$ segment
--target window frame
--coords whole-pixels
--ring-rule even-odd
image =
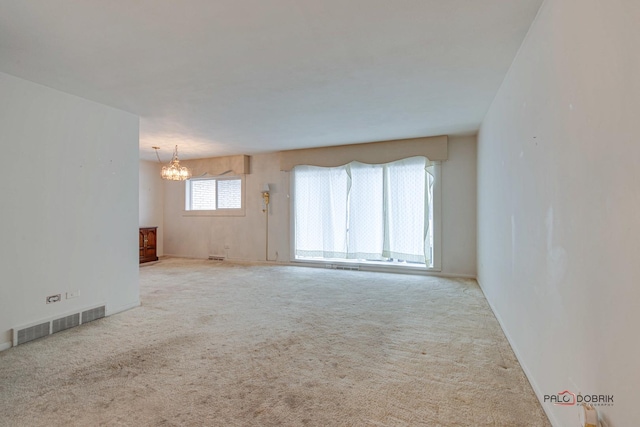
[[[304,259],[296,258],[295,211],[295,174],[293,170],[289,173],[289,185],[291,198],[289,213],[291,219],[289,222],[290,262],[302,265],[331,265],[348,267],[351,266],[358,266],[367,270],[376,271],[402,271],[415,270],[433,272],[441,272],[442,246],[442,207],[441,198],[442,184],[441,161],[430,161],[428,168],[430,168],[434,179],[433,186],[433,198],[432,202],[433,214],[433,258],[431,267],[410,264],[402,265],[380,261],[372,261],[362,262],[358,260],[336,260],[330,259],[318,260]]]
[[[235,175],[231,176],[208,176],[193,178],[190,179],[185,182],[183,204],[183,216],[187,217],[192,216],[196,217],[201,216],[245,216],[246,212],[246,207],[245,198],[246,194],[245,177],[244,175]],[[220,181],[235,180],[240,180],[241,184],[240,190],[241,192],[240,198],[241,206],[240,208],[207,210],[191,210],[187,209],[190,196],[191,182],[194,181],[202,181],[207,180],[216,181],[216,199],[218,195],[218,190],[217,183]]]

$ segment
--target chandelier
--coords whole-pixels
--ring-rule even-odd
[[[161,178],[167,180],[182,181],[190,179],[192,175],[191,171],[186,167],[180,165],[178,157],[178,148],[176,144],[171,162],[167,165],[163,165],[161,173]],[[152,147],[155,151],[159,162],[162,163],[159,157],[158,152],[159,147]]]

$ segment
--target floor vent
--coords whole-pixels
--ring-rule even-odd
[[[217,261],[224,261],[225,258],[222,256],[215,256],[211,255],[207,258],[210,260]]]
[[[105,317],[105,306],[101,306],[93,309],[87,310],[82,312],[82,322],[83,324],[89,322]]]
[[[77,314],[70,315],[62,318],[56,319],[52,321],[52,333],[56,333],[61,331],[67,329],[80,325],[80,313],[75,313]]]
[[[106,306],[95,307],[84,311],[45,321],[40,320],[37,324],[31,323],[24,327],[20,326],[13,328],[13,346],[23,344],[45,336],[78,326],[85,323],[105,317],[106,313]]]
[[[334,269],[340,270],[359,271],[360,269],[360,267],[356,265],[355,266],[343,265],[336,265],[335,264]]]
[[[17,331],[17,344],[23,344],[30,341],[49,335],[50,331],[50,326],[49,322],[43,323],[26,328]]]

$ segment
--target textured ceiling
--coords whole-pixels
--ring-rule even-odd
[[[179,145],[181,158],[192,158],[437,135],[475,133],[543,0],[259,0],[82,0],[0,0],[0,71],[140,115],[140,158],[156,159],[151,146],[158,145],[167,160],[175,143]]]

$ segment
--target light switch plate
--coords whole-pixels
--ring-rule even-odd
[[[70,291],[66,292],[66,299],[69,299],[78,297],[80,295],[80,291],[78,290],[74,290],[76,291]]]

